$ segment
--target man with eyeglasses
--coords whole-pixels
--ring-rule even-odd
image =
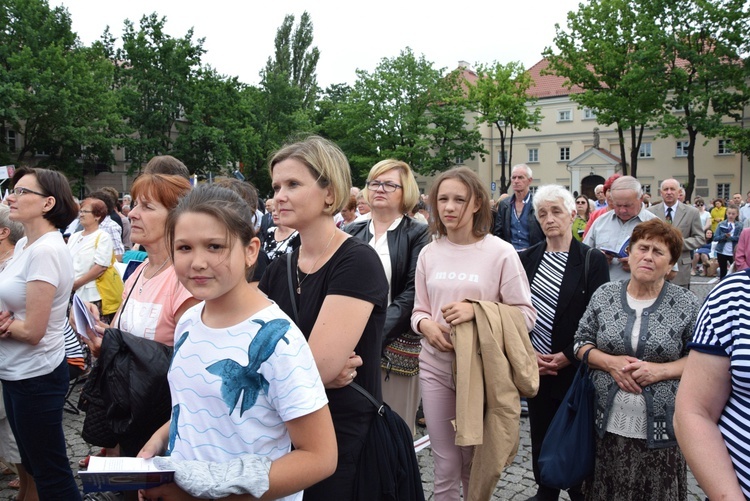
[[[596,209],[606,208],[608,205],[605,193],[604,184],[600,184],[595,187],[594,193],[596,198],[595,205]]]
[[[691,251],[700,248],[705,242],[705,237],[701,222],[701,217],[697,209],[687,204],[680,202],[677,198],[680,188],[679,182],[674,179],[666,179],[661,183],[660,190],[662,202],[651,207],[649,211],[664,221],[679,229],[683,237],[683,247],[681,255],[677,262],[678,269],[677,274],[672,280],[674,284],[689,288],[692,264]]]
[[[640,223],[658,217],[643,207],[641,200],[643,192],[640,182],[632,176],[621,176],[613,182],[609,191],[611,202],[610,206],[611,210],[597,218],[584,238],[583,243],[591,247],[603,250],[610,264],[610,281],[630,279],[629,258],[623,250],[629,242],[630,236],[634,228]]]
[[[511,170],[511,186],[514,194],[506,198],[499,203],[495,221],[493,234],[510,243],[518,252],[546,239],[544,234],[535,216],[532,201],[532,194],[529,189],[533,179],[531,169],[525,164],[518,164]]]

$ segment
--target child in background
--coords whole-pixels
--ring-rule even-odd
[[[301,499],[303,489],[327,477],[335,470],[337,453],[336,442],[324,388],[308,345],[296,325],[274,304],[246,282],[257,259],[260,243],[248,222],[252,214],[247,204],[231,190],[213,186],[196,188],[182,200],[167,221],[168,242],[178,279],[201,303],[186,312],[176,327],[174,358],[168,374],[173,408],[171,421],[162,427],[141,450],[140,457],[170,455],[176,482],[140,492],[141,499],[185,499],[185,491],[191,496],[217,498],[232,494],[253,493],[236,499]]]

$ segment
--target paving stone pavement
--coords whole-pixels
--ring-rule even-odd
[[[513,463],[505,469],[492,498],[494,500],[504,500],[523,501],[534,495],[536,490],[531,467],[531,456],[528,418],[522,418],[521,426],[519,451]],[[72,414],[65,412],[63,422],[67,445],[69,459],[74,473],[78,471],[78,461],[84,457],[92,450],[99,450],[88,445],[80,436],[84,414]],[[426,500],[431,501],[433,497],[433,465],[431,452],[428,448],[417,453]],[[693,277],[691,288],[702,301],[715,284],[715,280],[698,277]],[[8,488],[7,484],[15,476],[0,476],[0,500],[14,500],[17,491]],[[688,496],[689,501],[699,501],[706,498],[689,471],[688,476],[689,485]],[[563,493],[559,499],[568,500],[567,494]],[[419,429],[418,434],[423,434],[423,430]]]

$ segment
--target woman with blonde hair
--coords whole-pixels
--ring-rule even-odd
[[[371,207],[370,219],[354,222],[346,228],[347,232],[374,248],[378,254],[389,283],[389,300],[382,340],[383,356],[381,363],[383,394],[384,400],[399,414],[415,433],[415,419],[420,399],[418,355],[421,350],[420,337],[410,329],[410,319],[414,301],[414,275],[419,254],[428,241],[428,225],[417,222],[408,215],[409,209],[419,201],[419,190],[410,166],[402,161],[389,159],[379,162],[371,168],[363,194]]]
[[[383,325],[386,313],[388,286],[380,261],[373,249],[338,229],[333,217],[350,199],[351,178],[349,164],[343,152],[334,144],[320,137],[313,136],[285,146],[272,157],[269,168],[280,223],[299,231],[301,245],[292,253],[279,256],[269,265],[258,286],[296,322],[309,344],[326,390],[338,443],[338,465],[334,475],[305,490],[305,499],[354,499],[358,465],[361,454],[375,451],[362,451],[374,414],[372,403],[349,385],[355,381],[377,399],[381,399],[380,365]]]

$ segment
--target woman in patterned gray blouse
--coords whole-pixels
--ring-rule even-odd
[[[631,271],[631,280],[612,282],[599,288],[592,298],[582,319],[575,337],[577,358],[581,359],[587,350],[597,393],[595,423],[597,431],[596,465],[593,481],[588,484],[587,500],[685,500],[687,495],[685,460],[676,443],[672,422],[676,392],[683,369],[699,306],[697,299],[690,291],[667,282],[665,278],[681,254],[682,238],[678,230],[657,218],[638,225],[633,231],[629,248]]]

